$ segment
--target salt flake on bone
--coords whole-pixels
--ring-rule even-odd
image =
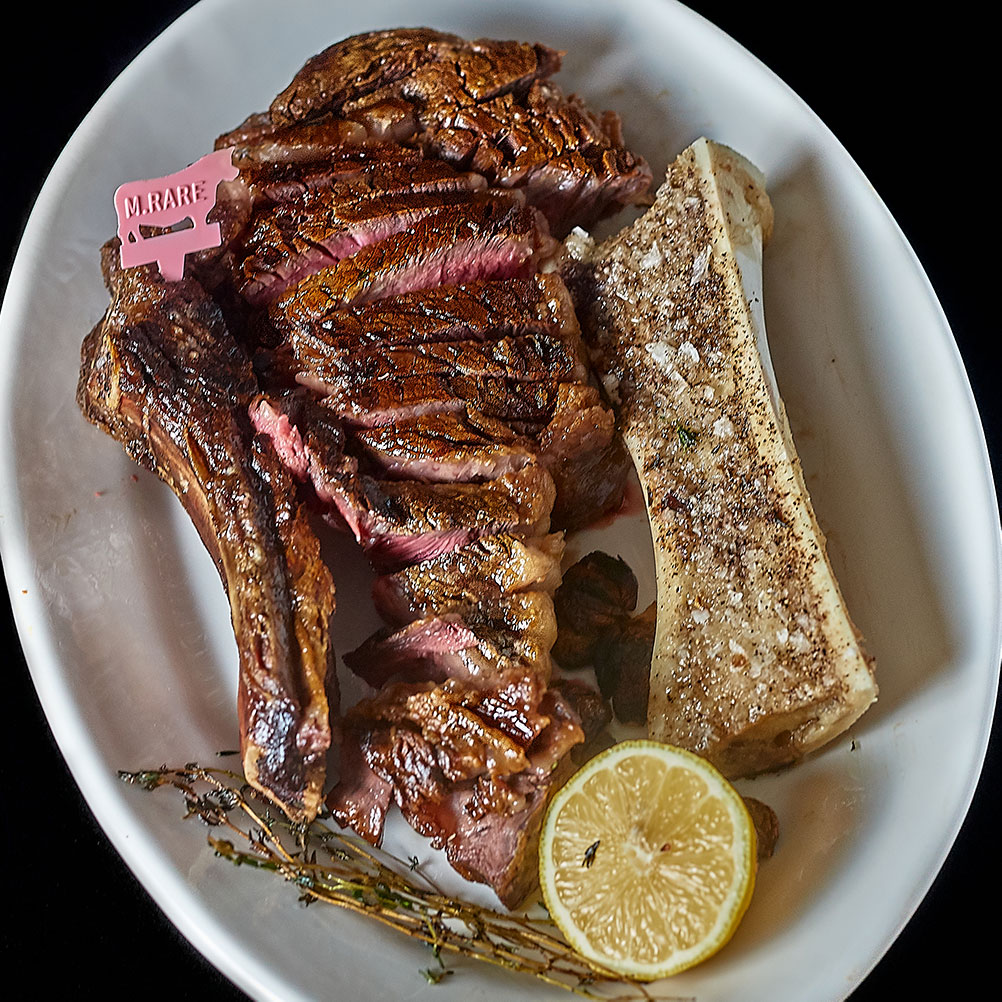
[[[664,261],[664,255],[661,251],[657,242],[655,240],[650,248],[639,261],[640,268],[645,269],[649,269],[657,267]]]
[[[575,227],[565,240],[565,247],[572,258],[578,260],[584,260],[591,252],[594,246],[594,241],[586,231],[579,227]]]
[[[672,345],[667,342],[659,341],[653,341],[645,345],[646,350],[657,364],[666,368],[672,368],[671,354],[673,351]]]
[[[693,364],[697,364],[700,358],[699,353],[695,346],[690,341],[686,340],[679,345],[678,352],[680,357]]]
[[[690,281],[690,285],[694,285],[703,280],[708,272],[711,249],[708,244],[704,249],[697,254],[693,261],[692,274]]]
[[[732,423],[725,415],[715,420],[712,426],[712,432],[716,437],[723,438],[731,438],[734,434],[734,427]]]
[[[810,650],[810,644],[804,633],[799,630],[790,635],[790,645],[795,652],[802,654]]]

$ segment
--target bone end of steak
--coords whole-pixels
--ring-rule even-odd
[[[122,270],[113,277],[113,300],[103,320],[84,340],[77,398],[86,417],[120,442],[129,455],[158,474],[180,499],[216,564],[227,592],[240,661],[238,704],[246,778],[296,820],[312,819],[320,806],[326,753],[331,741],[329,692],[337,700],[329,628],[334,602],[333,582],[320,556],[319,543],[295,497],[294,482],[269,444],[253,435],[246,411],[255,383],[248,361],[230,336],[218,307],[194,280],[165,284],[152,268]]]

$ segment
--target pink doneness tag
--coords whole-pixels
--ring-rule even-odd
[[[116,190],[114,198],[121,249],[121,263],[123,268],[156,262],[164,279],[177,282],[183,278],[185,254],[219,246],[222,241],[219,223],[206,223],[206,216],[216,203],[216,188],[221,181],[235,179],[239,172],[231,163],[233,147],[207,154],[182,171],[162,177],[125,183]],[[191,227],[145,237],[140,232],[139,226],[170,227],[190,219]]]

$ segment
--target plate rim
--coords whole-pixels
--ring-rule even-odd
[[[32,578],[32,558],[26,547],[16,479],[5,476],[0,480],[0,541],[11,606],[28,667],[46,717],[67,766],[97,820],[120,856],[184,936],[215,966],[245,990],[260,998],[290,998],[287,982],[271,983],[266,970],[263,977],[245,980],[246,970],[218,945],[231,939],[227,927],[208,916],[186,892],[163,899],[175,873],[172,866],[161,866],[144,855],[136,839],[131,844],[114,820],[122,821],[115,799],[98,796],[105,787],[95,769],[96,753],[87,754],[89,732],[75,712],[76,705],[49,674],[48,664],[59,660],[47,633],[29,629],[31,622],[45,622],[44,606],[36,588],[27,596],[19,594],[19,583]],[[7,354],[23,324],[25,289],[41,255],[41,233],[54,211],[53,199],[71,174],[78,149],[83,145],[105,105],[114,102],[131,75],[139,73],[179,34],[193,29],[200,18],[215,18],[223,8],[235,6],[234,0],[203,1],[181,15],[137,54],[104,92],[71,135],[46,178],[28,218],[12,264],[0,316],[0,358]],[[863,981],[913,915],[941,869],[969,811],[984,766],[998,693],[999,665],[1002,660],[1002,612],[993,623],[994,670],[988,674],[993,694],[981,719],[977,760],[971,764],[962,809],[944,836],[936,862],[924,886],[916,888],[893,935],[880,945],[850,991]],[[999,507],[985,431],[964,363],[949,321],[921,261],[878,192],[871,190],[920,278],[957,369],[967,408],[965,416],[975,434],[981,461],[979,475],[985,482],[985,501],[998,515]],[[774,83],[793,96],[839,149],[859,179],[867,178],[851,155],[815,112],[776,74],[745,47],[700,14],[672,0],[671,5],[702,22],[702,29],[711,31],[772,77]],[[995,596],[1002,594],[1002,529],[997,529],[992,540]],[[10,433],[0,438],[0,470],[13,472],[13,439]],[[8,414],[14,373],[7,371],[0,383],[0,413]],[[61,723],[54,726],[54,712]]]

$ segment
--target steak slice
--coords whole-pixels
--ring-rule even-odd
[[[437,848],[444,848],[451,864],[466,878],[490,885],[506,907],[516,908],[536,884],[536,847],[543,812],[551,792],[564,780],[573,767],[568,752],[583,740],[583,732],[572,708],[556,690],[543,691],[530,676],[511,676],[492,689],[464,690],[451,680],[438,687],[424,684],[396,684],[350,710],[346,722],[346,739],[356,744],[373,774],[387,783],[406,820]],[[336,818],[343,824],[361,811],[351,797],[360,784],[342,790],[336,787],[328,801]],[[364,837],[376,843],[370,830]]]
[[[560,383],[548,378],[528,383],[502,376],[442,376],[432,375],[369,380],[363,383],[356,383],[347,377],[332,385],[320,384],[327,394],[324,404],[349,425],[368,428],[404,422],[425,416],[472,409],[492,419],[530,424],[546,424],[553,416],[560,400]]]
[[[411,291],[446,284],[456,284],[490,278],[520,277],[535,272],[538,261],[550,252],[553,245],[545,230],[545,224],[535,211],[505,197],[484,192],[473,202],[446,209],[420,221],[413,229],[365,247],[356,254],[299,282],[272,305],[269,314],[279,332],[320,321],[334,308],[359,304]]]
[[[519,337],[504,337],[494,341],[447,341],[400,347],[310,352],[311,345],[300,340],[296,346],[297,378],[300,383],[322,392],[347,384],[434,377],[481,377],[504,378],[512,382],[555,381],[585,381],[589,371],[582,358],[580,343],[569,343],[557,334],[530,334]]]
[[[514,433],[503,423],[468,410],[463,412],[437,413],[378,427],[353,430],[348,439],[348,450],[356,453],[384,478],[417,480],[432,483],[469,483],[493,480],[505,474],[518,471],[536,460],[533,445]]]
[[[358,473],[357,461],[345,453],[345,437],[340,425],[329,412],[301,390],[278,396],[258,395],[249,405],[249,415],[254,428],[269,439],[284,465],[300,483],[311,485],[328,518],[336,526],[341,528],[345,525],[337,516],[343,492],[350,491]]]
[[[315,359],[329,352],[364,350],[458,340],[485,340],[531,333],[562,333],[567,340],[581,338],[568,293],[559,276],[553,273],[525,279],[517,278],[440,286],[394,296],[352,307],[335,306],[303,325],[286,324],[282,329],[294,353],[304,359]]]
[[[269,121],[285,125],[331,114],[361,122],[369,130],[387,117],[386,107],[410,129],[428,154],[480,171],[500,187],[525,187],[531,202],[541,208],[556,234],[563,236],[574,225],[585,226],[643,197],[650,185],[651,173],[645,162],[624,147],[618,117],[610,112],[596,117],[578,97],[566,98],[548,77],[560,67],[560,54],[544,46],[488,40],[469,41],[425,29],[370,33],[343,40],[309,61],[271,105]]]
[[[622,503],[627,479],[633,468],[629,455],[616,430],[614,416],[593,387],[580,384],[565,383],[560,385],[558,399],[552,420],[537,436],[540,460],[554,478],[557,494],[553,515],[553,527],[573,530],[589,525],[602,515],[619,507]]]
[[[319,121],[276,127],[268,113],[251,115],[233,130],[218,137],[214,144],[216,150],[233,147],[233,164],[241,169],[268,164],[317,164],[328,160],[332,151],[346,146],[363,143],[368,137],[365,127],[357,122],[329,117]]]
[[[597,118],[576,95],[567,97],[549,80],[535,80],[522,100],[510,93],[451,113],[446,102],[440,108],[426,105],[419,117],[423,129],[418,138],[427,152],[481,172],[497,187],[518,187],[544,213],[554,234],[563,238],[574,225],[589,228],[600,219],[644,198],[653,177],[645,161],[624,148],[619,117],[609,111]]]
[[[368,159],[360,159],[358,170],[348,171],[347,166],[339,173],[328,166],[328,162],[305,170],[270,171],[271,177],[261,178],[262,190],[274,202],[282,202],[335,187],[342,191],[363,195],[387,197],[419,193],[440,193],[464,190],[486,190],[486,179],[473,172],[461,171],[443,161],[422,159],[417,151],[404,147],[387,145],[383,156],[374,156],[374,146],[364,147]]]
[[[230,280],[229,269],[234,267],[233,255],[240,251],[241,244],[256,209],[340,185],[362,193],[400,186],[399,177],[409,171],[419,175],[418,185],[428,190],[435,176],[470,177],[474,187],[484,185],[485,181],[474,175],[459,173],[448,165],[424,159],[420,151],[388,143],[368,143],[364,145],[347,142],[317,151],[318,160],[284,160],[280,147],[253,157],[248,153],[237,157],[240,173],[234,180],[222,182],[217,190],[217,204],[210,212],[209,221],[221,223],[222,247],[200,252],[192,257],[204,270],[204,264],[222,256],[230,263],[225,273],[214,277],[214,285]],[[230,137],[222,136],[216,143],[216,149],[225,148]]]
[[[560,560],[563,552],[563,535],[559,534],[526,541],[507,532],[476,539],[447,553],[426,559],[392,574],[379,577],[373,585],[373,596],[378,613],[389,623],[402,624],[431,615],[453,612],[466,613],[520,592],[533,591],[554,592],[561,582]]]
[[[393,797],[393,785],[372,770],[367,761],[362,747],[366,731],[347,725],[342,728],[342,735],[338,781],[327,796],[326,803],[333,816],[342,827],[349,827],[370,843],[377,846],[381,844],[386,814]]]
[[[462,615],[457,612],[446,612],[416,620],[397,630],[385,629],[378,631],[358,648],[345,656],[344,662],[356,675],[375,687],[383,686],[392,678],[422,681],[456,680],[467,687],[486,688],[510,674],[532,674],[544,682],[549,678],[551,667],[549,653],[556,636],[556,622],[551,598],[542,591],[522,595],[496,596],[490,601],[466,609]]]
[[[430,71],[419,86],[427,90],[441,67],[453,68],[466,100],[482,100],[510,90],[525,87],[536,77],[549,75],[560,66],[560,54],[545,46],[487,39],[470,42],[457,36],[426,28],[404,29],[399,28],[356,35],[333,44],[309,60],[270,105],[270,120],[280,125],[312,119],[331,112],[351,112],[362,107],[382,104],[392,97],[413,101],[416,75],[425,70]]]
[[[255,205],[284,202],[335,186],[348,186],[362,190],[372,190],[376,183],[374,179],[382,176],[392,188],[392,178],[408,171],[428,170],[429,174],[441,173],[434,170],[437,162],[424,159],[419,151],[394,144],[347,145],[330,149],[324,159],[313,164],[275,163],[252,164],[241,168],[238,180],[249,188],[253,195]],[[460,174],[448,164],[448,177],[476,176]]]
[[[443,848],[452,867],[466,879],[492,887],[501,903],[509,909],[517,909],[538,886],[538,845],[543,818],[551,795],[573,772],[573,764],[569,755],[558,761],[556,770],[547,774],[538,769],[517,774],[508,783],[475,781],[455,786],[445,800],[435,804],[427,798],[406,798],[394,791],[403,814],[415,829],[430,838],[434,847]],[[513,805],[506,811],[498,806],[506,801]]]
[[[230,335],[218,307],[193,279],[166,284],[152,267],[109,272],[113,300],[103,320],[84,341],[77,400],[86,417],[119,441],[131,457],[156,473],[179,497],[217,566],[228,595],[240,661],[238,703],[244,776],[295,820],[313,819],[321,803],[327,749],[331,742],[330,712],[337,693],[329,628],[334,606],[334,584],[321,558],[319,543],[297,501],[293,481],[266,440],[255,436],[247,418],[247,404],[256,387],[250,365]]]
[[[554,495],[553,481],[543,467],[530,463],[482,484],[381,481],[358,473],[357,460],[344,452],[345,440],[340,424],[328,410],[300,392],[277,398],[256,395],[248,409],[253,428],[270,439],[277,454],[299,483],[311,483],[319,500],[340,515],[378,568],[385,570],[450,551],[477,538],[507,531],[533,537],[546,533]],[[471,458],[460,453],[452,460],[458,465],[468,464]],[[496,443],[489,446],[495,458],[499,451]]]
[[[574,710],[555,689],[548,690],[539,708],[550,720],[529,747],[529,768],[514,776],[499,780],[483,777],[455,787],[445,802],[432,805],[426,797],[406,800],[394,791],[405,817],[419,831],[431,838],[433,846],[444,847],[449,863],[467,879],[490,885],[506,908],[517,908],[538,885],[538,839],[549,798],[575,770],[569,753],[585,738]]]
[[[336,500],[338,509],[375,567],[385,571],[441,555],[476,539],[504,531],[530,537],[546,534],[555,492],[551,477],[541,466],[532,464],[481,484],[451,483],[422,483],[411,481],[380,481],[361,475]]]
[[[374,196],[369,192],[360,192],[350,187],[338,185],[316,191],[258,212],[252,219],[243,239],[242,260],[235,270],[235,285],[242,295],[254,305],[266,305],[296,282],[353,254],[364,247],[413,228],[416,223],[448,206],[466,201],[473,187],[456,183],[450,190]]]

